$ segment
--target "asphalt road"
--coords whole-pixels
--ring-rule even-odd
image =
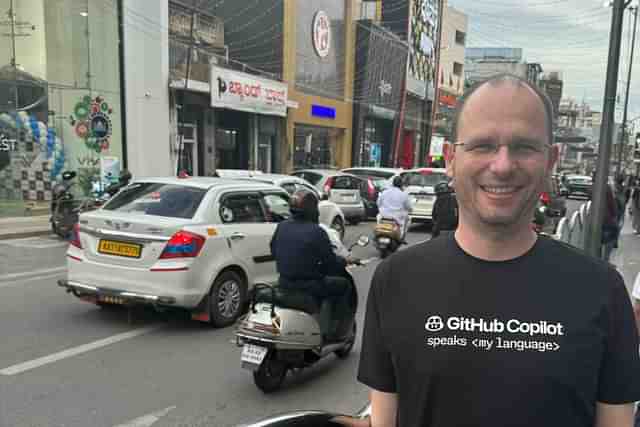
[[[0,426],[23,427],[47,426],[82,427],[102,427],[233,426],[280,412],[299,409],[317,409],[351,413],[360,408],[367,400],[367,390],[355,380],[360,344],[359,339],[350,358],[341,361],[331,356],[309,369],[288,377],[282,391],[266,396],[255,387],[250,372],[240,368],[240,349],[233,344],[233,328],[214,329],[176,315],[162,315],[151,312],[136,312],[130,324],[126,311],[101,309],[69,295],[56,285],[57,279],[63,278],[66,244],[50,236],[28,239],[0,241],[0,323],[2,327],[2,343],[0,350]],[[377,261],[354,271],[360,297],[357,324],[363,325],[364,303]],[[346,242],[354,242],[360,234],[371,234],[373,222],[347,227]],[[413,243],[429,239],[428,228],[418,225],[409,232],[408,241]],[[365,248],[356,247],[355,254],[362,258],[376,257],[377,253],[372,245]]]

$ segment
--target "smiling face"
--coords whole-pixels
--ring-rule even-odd
[[[447,171],[454,180],[457,196],[460,206],[460,221],[473,227],[493,230],[529,228],[533,210],[557,156],[555,149],[550,147],[544,106],[540,98],[529,88],[515,81],[486,83],[470,96],[464,105],[457,131],[459,145],[452,151]],[[501,145],[495,153],[489,149],[496,144]],[[471,151],[466,151],[474,146],[479,148]],[[538,152],[528,148],[539,148]]]

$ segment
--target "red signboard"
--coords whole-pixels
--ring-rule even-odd
[[[440,103],[451,107],[455,107],[457,104],[457,97],[454,95],[449,94],[442,92],[441,92],[439,97],[439,101]]]

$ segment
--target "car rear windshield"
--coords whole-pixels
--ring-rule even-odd
[[[569,180],[570,183],[575,184],[579,184],[590,185],[592,184],[592,180],[589,178],[573,178]]]
[[[405,181],[405,185],[410,186],[432,187],[442,182],[447,182],[450,180],[446,174],[439,172],[409,172],[402,175]]]
[[[158,216],[189,219],[193,217],[207,190],[179,185],[156,183],[135,183],[119,193],[104,206],[105,210],[128,213],[139,213]]]

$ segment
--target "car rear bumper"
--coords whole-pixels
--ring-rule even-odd
[[[346,205],[338,204],[343,213],[346,218],[360,218],[365,216],[365,209],[363,204],[355,205]]]
[[[125,305],[156,305],[175,306],[177,301],[176,297],[165,295],[156,295],[136,293],[124,290],[101,288],[76,281],[66,280],[58,280],[58,285],[79,298],[91,302],[97,303],[101,302]]]

